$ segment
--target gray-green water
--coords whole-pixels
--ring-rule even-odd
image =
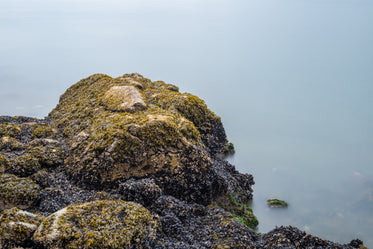
[[[0,8],[0,115],[21,115],[43,117],[56,105],[59,96],[68,87],[82,78],[98,72],[116,76],[129,72],[138,72],[149,78],[176,84],[183,91],[191,92],[205,99],[210,108],[222,117],[229,138],[236,146],[236,155],[230,159],[240,171],[254,174],[255,180],[253,208],[260,221],[259,232],[266,232],[277,225],[293,225],[330,240],[346,243],[357,237],[364,240],[367,246],[373,247],[373,27],[373,2],[369,0],[171,0],[102,1],[85,0],[1,0]],[[265,199],[275,197],[287,200],[290,206],[284,210],[268,210]]]

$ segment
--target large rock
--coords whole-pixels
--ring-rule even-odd
[[[130,202],[119,201],[97,201],[81,204],[71,205],[47,217],[41,224],[35,233],[33,239],[36,243],[48,248],[141,248],[151,243],[155,236],[157,224],[156,221],[147,209],[136,203]]]
[[[211,203],[215,197],[230,191],[228,182],[221,175],[216,173],[213,164],[212,156],[222,151],[227,144],[226,136],[220,118],[208,109],[204,101],[195,96],[185,93],[179,93],[177,87],[160,81],[153,82],[137,74],[131,74],[116,78],[112,78],[106,75],[96,74],[80,81],[71,87],[61,96],[59,104],[50,114],[51,119],[57,127],[63,130],[68,146],[68,151],[66,159],[66,170],[73,180],[86,188],[97,189],[110,189],[131,178],[152,178],[165,194],[171,194],[184,200],[207,204]],[[241,189],[235,187],[234,191],[246,192],[246,197],[250,197],[252,191],[250,187]],[[147,108],[140,103],[147,103]]]

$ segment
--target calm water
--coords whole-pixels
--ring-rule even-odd
[[[259,232],[266,232],[278,225],[293,225],[328,239],[345,243],[357,237],[363,239],[368,246],[373,248],[373,121],[373,2],[369,0],[164,0],[105,1],[82,0],[0,0],[0,114],[44,117],[57,103],[59,96],[68,87],[80,79],[99,72],[115,76],[130,72],[138,72],[149,78],[179,85],[181,90],[193,93],[205,99],[210,108],[222,117],[229,138],[235,144],[237,153],[231,160],[240,171],[254,174],[255,181],[253,208],[260,221]],[[272,197],[284,199],[291,205],[285,210],[268,210],[265,199]]]

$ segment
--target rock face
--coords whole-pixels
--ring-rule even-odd
[[[362,246],[359,240],[355,240],[349,245],[340,245],[311,236],[295,228],[287,227],[278,228],[264,235],[254,232],[258,222],[248,203],[252,198],[253,175],[239,173],[234,166],[222,159],[222,155],[233,153],[234,147],[228,141],[220,118],[208,109],[204,101],[193,95],[179,92],[178,87],[161,81],[151,81],[138,74],[128,74],[115,78],[101,74],[95,74],[71,86],[61,97],[59,102],[46,119],[41,120],[24,117],[0,117],[0,248],[117,248],[315,248],[319,246],[328,248],[350,248]]]

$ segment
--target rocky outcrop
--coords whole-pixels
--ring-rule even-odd
[[[208,109],[204,101],[193,95],[179,92],[178,87],[161,81],[151,81],[138,74],[128,74],[115,78],[101,74],[95,74],[74,84],[62,95],[58,104],[46,119],[41,120],[25,117],[0,117],[0,209],[1,213],[0,248],[142,248],[319,248],[352,248],[361,246],[361,241],[355,240],[348,245],[340,245],[314,237],[292,227],[280,227],[262,236],[254,231],[259,222],[248,204],[252,197],[253,175],[239,173],[233,165],[222,159],[224,155],[234,152],[234,147],[228,141],[220,118]]]
[[[219,117],[209,110],[204,102],[196,96],[177,92],[177,88],[160,81],[153,82],[137,74],[131,74],[116,78],[112,78],[106,75],[94,75],[83,80],[72,86],[63,94],[57,107],[50,113],[50,117],[58,128],[63,131],[67,145],[66,170],[67,174],[84,188],[103,190],[113,189],[130,178],[151,178],[164,194],[171,194],[183,200],[209,205],[217,196],[226,194],[231,191],[239,191],[245,195],[246,199],[250,199],[252,181],[244,186],[238,184],[231,188],[231,181],[227,181],[223,174],[231,174],[224,167],[220,167],[219,174],[215,169],[213,158],[216,153],[221,152],[228,143]]]

